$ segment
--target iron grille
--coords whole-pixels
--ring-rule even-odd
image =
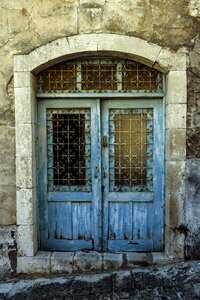
[[[90,124],[91,122],[90,109],[78,108],[71,108],[67,109],[62,108],[58,109],[47,109],[47,151],[48,165],[47,164],[48,171],[48,191],[91,191],[91,141]]]
[[[39,93],[83,93],[92,92],[96,93],[115,92],[162,92],[163,88],[162,73],[152,68],[138,62],[128,60],[105,58],[88,58],[90,59],[72,60],[63,62],[49,68],[39,73],[37,79],[37,88]]]
[[[109,159],[110,181],[110,191],[124,192],[139,191],[153,191],[153,109],[109,109]]]

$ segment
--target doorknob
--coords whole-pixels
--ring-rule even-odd
[[[103,136],[103,139],[102,144],[104,148],[107,147],[107,136]]]

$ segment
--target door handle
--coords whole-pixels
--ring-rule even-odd
[[[107,147],[107,136],[103,136],[102,143],[102,145],[104,148]]]

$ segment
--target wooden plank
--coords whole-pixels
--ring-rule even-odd
[[[153,240],[139,240],[135,239],[137,240],[109,240],[108,243],[108,251],[114,252],[115,251],[153,251]]]
[[[92,130],[91,144],[92,154],[91,160],[92,168],[92,225],[93,233],[92,233],[94,240],[94,250],[101,250],[101,243],[102,221],[102,203],[101,184],[102,186],[101,177],[101,134],[100,111],[100,101],[98,98],[97,100],[93,99],[92,110],[91,126]]]
[[[52,201],[60,201],[58,202],[64,201],[62,202],[68,201],[72,202],[76,201],[81,202],[91,201],[92,199],[92,193],[86,192],[53,192],[49,192],[47,196],[47,201],[51,202]]]
[[[79,99],[92,98],[111,99],[113,98],[114,99],[118,98],[123,99],[129,98],[134,99],[134,98],[139,99],[139,98],[146,99],[151,99],[160,98],[164,97],[164,93],[144,93],[146,92],[129,93],[129,92],[124,95],[121,94],[123,93],[113,93],[108,92],[106,93],[38,93],[37,92],[36,97],[41,99],[44,98],[52,98],[56,100],[57,99],[63,99],[61,98],[70,99],[75,98]]]
[[[147,240],[152,239],[152,204],[150,203],[134,203],[133,208],[133,238],[139,240]]]
[[[110,193],[105,193],[106,198],[108,202],[117,202],[115,201],[124,202],[130,202],[128,201],[137,202],[152,202],[153,200],[153,192],[117,192],[114,192]]]
[[[49,238],[52,239],[72,239],[72,220],[71,203],[62,203],[56,202],[58,203],[50,203],[49,208]]]
[[[73,203],[72,206],[72,220],[73,236],[73,240],[91,240],[92,238],[92,229],[91,210],[91,203]]]
[[[163,209],[164,205],[163,201],[164,185],[164,152],[163,129],[163,111],[162,102],[154,108],[154,142],[155,140],[154,147],[154,185],[154,204],[153,208],[154,218],[154,233],[153,231],[154,239],[154,251],[162,251],[164,242],[163,243],[164,223],[164,213]]]
[[[37,149],[37,159],[38,179],[37,177],[38,185],[37,193],[39,212],[39,243],[41,248],[45,248],[48,237],[48,206],[46,201],[47,179],[47,159],[46,136],[46,112],[44,103],[40,102],[38,102],[37,125],[37,134],[38,138]]]
[[[128,240],[132,238],[132,219],[130,215],[130,207],[129,203],[109,203],[109,215],[108,219],[109,225],[108,223],[109,240]]]
[[[71,251],[88,250],[92,250],[94,246],[93,244],[93,240],[85,241],[87,240],[63,240],[59,240],[49,239],[47,242],[45,250],[64,251]]]

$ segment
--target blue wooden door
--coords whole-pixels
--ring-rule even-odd
[[[163,125],[162,102],[158,100],[99,100],[95,99],[73,100],[55,100],[43,99],[38,102],[38,187],[40,230],[40,244],[42,249],[69,251],[83,250],[126,251],[162,251],[163,221]]]
[[[39,100],[38,109],[38,167],[39,171],[38,182],[39,213],[40,221],[40,245],[42,249],[61,250],[74,251],[84,249],[99,249],[100,228],[101,224],[101,217],[99,213],[99,206],[101,202],[101,167],[100,144],[100,123],[99,100],[76,100],[48,100]]]
[[[105,250],[112,251],[158,251],[162,250],[163,224],[163,125],[162,102],[158,100],[150,101],[152,100],[118,100],[102,101],[102,141],[103,191],[103,246]]]

